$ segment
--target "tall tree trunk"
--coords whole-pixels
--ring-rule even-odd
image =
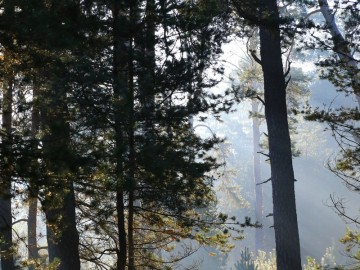
[[[44,132],[43,143],[44,160],[47,168],[45,197],[42,206],[46,216],[47,224],[47,235],[49,255],[49,261],[52,262],[57,258],[60,262],[59,270],[76,270],[80,269],[79,247],[79,236],[76,227],[75,204],[75,198],[72,172],[74,168],[70,146],[70,128],[68,120],[69,115],[66,102],[66,91],[59,74],[59,78],[51,82],[43,97],[44,102],[41,113],[41,119]],[[51,72],[56,73],[56,71]]]
[[[11,191],[11,186],[13,171],[12,144],[12,120],[13,88],[15,75],[14,74],[12,63],[13,60],[10,53],[5,49],[4,55],[5,71],[5,75],[3,89],[2,114],[2,129],[1,136],[2,142],[0,185],[1,185],[0,194],[0,236],[1,268],[4,270],[10,270],[15,269],[12,246],[12,223],[11,200],[12,196]]]
[[[260,156],[259,151],[260,153],[260,134],[259,130],[260,120],[253,116],[253,168],[254,172],[255,194],[255,213],[256,221],[263,225],[263,192],[261,182],[261,173]],[[255,230],[255,246],[256,254],[260,250],[264,250],[264,228],[260,228]],[[252,111],[254,115],[259,112],[258,106],[258,102],[253,100],[252,103]]]
[[[269,151],[271,167],[271,177],[273,193],[273,213],[276,245],[277,265],[277,270],[301,270],[300,244],[299,237],[297,220],[294,185],[294,175],[292,161],[291,147],[287,117],[286,98],[286,85],[283,70],[281,48],[281,40],[279,26],[279,14],[276,0],[268,0],[263,5],[263,14],[265,18],[263,23],[260,27],[260,41],[261,61],[264,79],[265,101],[265,115],[268,129],[269,145]]]
[[[30,261],[39,259],[39,255],[37,245],[37,220],[38,198],[39,188],[38,184],[39,170],[39,166],[36,153],[32,162],[31,174],[29,192],[29,201],[28,224],[28,258]],[[40,124],[40,113],[37,100],[39,93],[39,89],[37,84],[35,81],[33,89],[33,102],[32,115],[31,134],[33,142],[33,153],[37,152],[38,147],[37,136],[39,130]],[[28,270],[34,270],[35,268],[31,265]]]
[[[41,97],[40,117],[43,136],[42,140],[43,164],[46,170],[44,177],[45,184],[44,189],[44,199],[41,203],[46,217],[47,225],[47,234],[49,258],[50,263],[56,260],[60,260],[60,266],[56,269],[61,270],[69,269],[76,270],[80,269],[79,242],[79,236],[76,226],[74,179],[74,174],[77,169],[71,144],[70,123],[70,114],[68,108],[69,99],[67,97],[69,88],[68,73],[74,63],[73,61],[65,58],[71,58],[75,56],[72,51],[78,49],[81,33],[77,28],[81,19],[80,0],[57,1],[49,0],[46,4],[38,3],[38,5],[43,6],[44,18],[46,25],[50,25],[61,32],[61,38],[52,34],[47,34],[44,42],[38,40],[40,48],[44,48],[47,57],[44,57],[44,68],[41,73],[44,82]],[[52,16],[57,18],[52,21],[46,20]]]
[[[123,126],[124,116],[124,108],[126,108],[128,87],[125,69],[127,62],[126,34],[124,33],[127,20],[123,14],[126,14],[124,6],[118,0],[114,0],[112,13],[113,17],[113,86],[114,104],[113,104],[115,128],[115,143],[116,169],[117,185],[116,198],[117,202],[116,204],[118,221],[118,243],[119,247],[117,251],[117,270],[125,270],[128,252],[127,249],[127,236],[125,227],[124,184],[124,171],[125,139],[124,124]]]
[[[135,152],[134,129],[134,89],[133,80],[134,75],[133,71],[134,67],[132,63],[133,56],[132,49],[133,43],[134,42],[130,41],[130,48],[131,52],[129,56],[129,101],[128,124],[127,131],[129,138],[129,161],[129,171],[127,177],[128,184],[126,185],[129,187],[128,206],[128,255],[129,261],[128,270],[135,270],[134,237],[134,214],[135,216],[134,208],[136,187],[135,178]]]
[[[34,187],[31,187],[33,193],[29,199],[29,203],[28,222],[28,260],[31,261],[35,261],[40,258],[38,251],[37,242],[37,212],[38,202],[37,197],[32,196],[38,193],[38,191],[37,187],[33,186]],[[29,265],[29,270],[36,270],[32,264],[30,267]]]
[[[334,46],[334,51],[338,56],[342,65],[350,72],[352,87],[358,103],[360,108],[360,84],[358,62],[354,58],[349,47],[349,43],[344,37],[340,31],[336,23],[335,16],[332,12],[330,8],[327,0],[317,0],[320,7],[320,10],[325,20],[330,32]]]
[[[127,127],[129,154],[128,162],[129,164],[129,169],[127,177],[128,184],[126,185],[129,187],[128,206],[128,257],[129,261],[128,270],[135,270],[135,260],[134,237],[134,231],[135,211],[134,206],[136,198],[135,197],[137,184],[135,178],[135,138],[134,134],[135,130],[134,107],[134,94],[135,96],[134,79],[135,74],[134,67],[134,34],[135,29],[131,29],[131,34],[129,38],[129,42],[128,75],[128,85],[129,85],[127,117],[124,119],[127,119]],[[137,15],[136,9],[137,1],[132,1],[130,5],[130,29],[135,26]]]

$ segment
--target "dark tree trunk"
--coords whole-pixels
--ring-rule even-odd
[[[60,30],[61,36],[47,34],[43,42],[38,39],[39,47],[44,49],[47,55],[44,59],[44,68],[39,70],[42,81],[40,112],[40,117],[42,132],[42,154],[44,170],[44,198],[41,202],[43,210],[46,216],[48,249],[50,263],[56,259],[60,261],[59,270],[80,270],[79,237],[76,225],[74,181],[77,168],[76,160],[71,144],[69,103],[68,92],[70,88],[69,75],[70,66],[75,63],[64,59],[66,54],[71,59],[74,55],[71,51],[78,49],[81,34],[76,27],[80,22],[80,0],[74,0],[60,1],[50,0],[45,4],[37,3],[43,7],[45,23],[51,26],[49,30],[54,27],[53,31]],[[46,20],[52,16],[57,18],[52,22]]]
[[[67,191],[62,194],[55,194],[58,196],[62,196],[62,200],[64,201],[60,207],[55,207],[50,210],[48,208],[45,212],[48,224],[47,227],[47,234],[49,254],[49,261],[53,262],[57,257],[60,261],[60,266],[57,270],[80,269],[80,261],[78,248],[79,244],[79,236],[76,229],[75,216],[75,203],[74,190],[71,185],[67,185]],[[55,220],[60,218],[60,222]]]
[[[135,214],[135,210],[134,206],[136,198],[135,199],[136,189],[137,185],[135,177],[135,135],[134,102],[135,89],[134,82],[135,71],[133,61],[134,63],[134,41],[135,29],[133,29],[129,38],[129,40],[128,79],[129,90],[128,97],[127,115],[126,119],[128,119],[126,128],[128,136],[129,158],[128,157],[129,169],[127,178],[129,190],[128,203],[128,256],[129,261],[128,270],[135,270],[135,253],[134,230]],[[135,26],[136,21],[137,17],[137,1],[132,1],[130,5],[130,29]]]
[[[39,167],[36,153],[34,159],[32,162],[31,171],[29,193],[29,202],[28,225],[28,258],[30,261],[39,259],[39,255],[37,245],[37,222],[38,194],[39,190],[38,183],[39,171]],[[33,144],[33,153],[37,152],[38,146],[37,142],[36,137],[38,133],[40,125],[40,114],[37,100],[39,92],[38,85],[34,82],[33,95],[32,122],[31,129]],[[35,270],[34,266],[30,265],[29,270]]]
[[[119,188],[117,192],[117,203],[118,229],[118,233],[119,249],[117,253],[117,270],[125,270],[126,265],[127,253],[127,242],[126,238],[125,221],[124,196],[124,194],[123,190]]]
[[[28,223],[28,258],[30,261],[39,259],[39,255],[37,245],[37,212],[38,202],[37,197],[30,196],[29,200],[29,204]],[[33,195],[37,194],[38,192],[37,188],[36,187],[32,187]],[[32,265],[31,267],[30,265],[29,270],[33,270],[35,269]]]
[[[129,190],[129,194],[128,201],[129,205],[128,206],[128,254],[129,262],[128,269],[131,270],[135,270],[134,243],[134,204],[135,200],[134,195],[134,190]]]
[[[45,192],[46,196],[42,204],[43,209],[45,213],[47,222],[47,234],[49,257],[49,261],[53,262],[56,258],[60,260],[60,265],[59,270],[66,270],[70,269],[75,270],[80,269],[79,247],[79,236],[76,228],[75,205],[75,199],[72,175],[74,161],[71,154],[70,143],[70,127],[68,121],[69,114],[67,108],[65,86],[62,86],[62,79],[54,80],[45,91],[43,98],[44,102],[41,112],[41,119],[44,132],[43,141],[43,153],[47,171]]]
[[[261,182],[261,173],[260,156],[259,151],[260,153],[260,134],[259,130],[260,120],[253,116],[253,168],[254,172],[255,194],[255,217],[258,222],[263,225],[264,222],[263,217],[263,194]],[[260,250],[264,250],[264,228],[258,228],[255,232],[255,246],[256,254]],[[258,112],[258,102],[253,100],[252,103],[252,111],[254,115]]]
[[[268,0],[264,6],[263,14],[266,16],[265,22],[260,28],[260,40],[261,60],[264,79],[265,101],[265,115],[268,129],[269,143],[269,150],[271,166],[271,177],[273,193],[273,206],[274,224],[276,245],[277,265],[277,270],[301,270],[300,246],[296,210],[294,184],[294,177],[289,130],[287,119],[286,96],[286,89],[285,80],[283,72],[280,37],[279,22],[279,14],[276,0]]]
[[[134,42],[130,41],[129,68],[129,98],[128,123],[127,130],[129,142],[128,144],[129,150],[129,171],[127,177],[127,186],[129,187],[128,206],[128,253],[129,261],[128,270],[135,270],[135,265],[134,242],[134,214],[135,216],[134,208],[136,187],[135,178],[135,152],[134,129],[134,87],[133,83],[134,77],[134,67],[132,63],[133,56],[132,49],[133,43]]]
[[[117,204],[118,230],[118,244],[119,246],[117,252],[117,270],[125,270],[127,261],[128,250],[127,249],[127,238],[125,221],[124,188],[124,170],[125,140],[125,135],[123,122],[125,116],[124,111],[127,105],[127,93],[128,91],[127,78],[125,70],[127,63],[127,51],[126,44],[127,40],[125,31],[129,30],[123,26],[127,24],[127,18],[122,14],[126,13],[124,3],[121,4],[120,1],[114,0],[113,5],[113,70],[113,86],[114,104],[113,104],[115,128],[115,144],[116,172],[117,182],[118,180],[116,195]]]
[[[2,132],[1,166],[0,183],[1,187],[0,192],[0,235],[1,239],[0,243],[1,259],[1,268],[4,270],[11,270],[15,269],[12,247],[12,223],[11,200],[12,196],[11,191],[11,186],[13,171],[12,144],[12,114],[13,92],[13,85],[15,76],[13,72],[11,55],[5,50],[4,60],[5,66],[5,74],[3,90],[2,113],[2,126],[3,134]]]

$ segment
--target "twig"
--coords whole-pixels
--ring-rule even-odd
[[[291,76],[289,76],[289,77],[285,84],[285,89],[287,89],[287,87],[291,79]]]
[[[287,76],[289,73],[291,69],[290,66],[292,62],[290,60],[286,71],[284,75],[284,77],[288,77]]]
[[[266,154],[260,151],[258,152],[256,152],[263,155],[269,158],[270,158],[269,154]]]
[[[257,95],[256,97],[265,107],[265,102],[261,97]]]
[[[21,222],[26,222],[29,220],[27,219],[23,218],[25,219],[20,219],[13,222],[12,225],[14,225]]]
[[[250,53],[251,55],[258,64],[262,65],[262,62],[261,61],[257,56],[255,52],[255,50],[250,50]]]
[[[270,178],[262,182],[255,184],[258,185],[265,184],[266,183],[270,181],[271,181],[272,178]]]

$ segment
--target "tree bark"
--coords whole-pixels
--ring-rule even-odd
[[[269,143],[269,151],[271,167],[271,177],[273,193],[273,213],[276,245],[277,265],[277,270],[301,270],[300,244],[299,237],[297,220],[294,185],[294,175],[292,161],[291,147],[287,117],[286,96],[286,85],[283,70],[281,48],[281,40],[279,26],[279,14],[276,0],[270,0],[265,2],[263,8],[263,12],[266,22],[260,26],[260,41],[261,61],[264,79],[265,101],[265,115],[268,129]]]
[[[117,201],[116,206],[117,215],[118,219],[117,223],[118,231],[118,244],[119,246],[117,252],[117,270],[125,270],[128,256],[126,226],[125,222],[124,187],[124,170],[125,140],[125,135],[123,122],[124,120],[124,108],[126,107],[126,103],[128,88],[126,74],[125,70],[127,63],[126,33],[124,33],[127,20],[123,14],[126,14],[124,6],[120,4],[120,1],[114,0],[112,13],[113,17],[113,86],[114,104],[113,104],[115,128],[115,148],[116,170],[117,185],[116,198]]]
[[[129,261],[128,270],[135,270],[135,265],[134,242],[134,219],[135,213],[134,208],[136,188],[135,175],[135,151],[134,128],[134,83],[133,85],[134,75],[133,56],[132,47],[134,42],[130,41],[129,69],[129,101],[128,120],[128,124],[127,131],[129,138],[129,171],[127,177],[128,184],[126,185],[129,187],[128,206],[128,253]]]
[[[40,258],[39,255],[37,245],[37,212],[38,202],[37,197],[32,197],[32,195],[29,199],[29,203],[28,224],[28,260],[30,261],[34,261]],[[34,195],[38,193],[37,187],[32,187],[33,192],[33,196]],[[32,264],[30,267],[29,265],[29,270],[35,270],[34,266]]]
[[[29,201],[28,224],[28,258],[30,261],[40,259],[37,246],[37,220],[38,198],[39,188],[38,184],[39,170],[39,166],[36,153],[32,164],[29,187]],[[37,152],[38,147],[37,136],[39,130],[40,124],[40,112],[38,106],[38,100],[39,90],[38,86],[36,82],[34,82],[33,93],[32,123],[31,128],[31,134],[33,142],[33,154]],[[29,266],[29,270],[35,270],[34,265]]]
[[[1,134],[2,144],[2,153],[0,181],[1,186],[0,195],[0,235],[1,265],[2,270],[15,270],[12,246],[12,215],[11,200],[12,196],[11,191],[11,187],[13,171],[12,144],[12,119],[13,91],[13,87],[15,76],[13,71],[12,62],[13,60],[10,53],[5,48],[4,56],[5,70],[5,74],[3,90],[2,113],[2,130]]]
[[[263,225],[264,222],[263,217],[263,192],[261,182],[261,173],[260,156],[259,151],[260,153],[260,139],[259,124],[260,126],[259,120],[255,117],[253,117],[253,168],[254,172],[255,194],[255,217],[258,222]],[[264,250],[264,228],[258,228],[255,232],[255,249],[257,254],[259,250]],[[253,114],[258,113],[258,102],[253,100],[252,103],[252,110]]]
[[[352,87],[359,106],[360,108],[360,82],[358,64],[352,55],[348,43],[340,31],[335,21],[335,17],[330,8],[327,0],[317,0],[320,7],[320,10],[325,20],[330,32],[334,46],[334,51],[338,56],[342,65],[344,65],[347,70],[351,73],[352,81]]]

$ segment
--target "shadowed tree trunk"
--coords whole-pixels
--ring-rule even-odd
[[[2,120],[1,143],[1,161],[0,183],[1,187],[0,192],[0,236],[1,268],[4,270],[11,270],[15,269],[12,246],[12,223],[11,200],[12,196],[11,191],[11,186],[13,171],[12,144],[12,119],[13,89],[15,77],[12,64],[13,60],[10,53],[5,48],[4,57],[4,62],[5,76],[3,85],[2,104]]]
[[[253,168],[254,172],[255,192],[255,213],[256,221],[263,225],[264,222],[263,217],[263,192],[261,182],[261,176],[260,151],[260,134],[259,130],[260,122],[256,117],[253,117]],[[255,230],[255,246],[256,254],[260,250],[264,250],[264,228],[259,228]],[[258,102],[253,100],[252,103],[252,111],[255,116],[259,111],[258,106]]]
[[[74,169],[74,160],[71,153],[70,136],[69,115],[66,102],[66,88],[63,84],[62,76],[58,73],[59,78],[51,78],[48,87],[44,92],[42,98],[44,102],[41,112],[41,119],[44,135],[42,139],[44,160],[47,171],[45,178],[46,182],[45,193],[45,197],[42,206],[46,216],[47,226],[47,234],[49,257],[50,263],[57,259],[61,260],[58,270],[80,270],[80,265],[79,252],[78,248],[79,244],[79,236],[76,228],[75,207],[75,200],[72,173]],[[57,74],[55,70],[51,72]]]
[[[127,236],[125,226],[124,183],[124,169],[123,169],[125,146],[124,147],[125,135],[123,124],[124,110],[126,105],[126,101],[128,89],[125,68],[127,64],[127,59],[126,55],[127,51],[126,44],[127,41],[125,37],[126,36],[124,24],[125,26],[127,23],[127,18],[123,15],[125,11],[124,3],[120,4],[120,1],[114,0],[112,13],[113,19],[113,82],[114,108],[115,136],[115,146],[116,166],[117,189],[116,194],[117,221],[118,233],[117,266],[117,270],[125,270],[128,252],[127,249]]]
[[[260,42],[261,62],[264,79],[265,103],[265,115],[268,129],[269,145],[269,151],[271,167],[271,176],[273,195],[273,212],[275,233],[277,265],[277,270],[301,270],[300,246],[297,220],[294,185],[294,177],[289,129],[287,118],[286,95],[286,85],[283,70],[281,48],[281,40],[279,26],[279,14],[276,0],[267,0],[262,7],[262,13],[265,19],[260,27]]]
[[[135,177],[135,135],[134,102],[135,88],[134,81],[135,77],[134,56],[134,47],[135,25],[139,15],[137,14],[138,8],[138,1],[131,1],[129,8],[130,33],[128,44],[129,42],[128,55],[129,55],[128,62],[128,93],[125,119],[127,120],[126,128],[128,136],[128,160],[129,168],[126,174],[126,178],[128,190],[128,261],[128,270],[135,270],[135,254],[134,231],[135,212],[136,192],[137,185]]]
[[[39,259],[39,255],[37,245],[37,218],[38,198],[39,188],[38,183],[39,171],[39,167],[36,153],[34,159],[33,159],[31,167],[31,171],[29,192],[29,202],[28,225],[28,258],[30,261]],[[33,153],[37,152],[38,146],[37,139],[37,135],[39,130],[40,124],[40,113],[37,99],[39,94],[39,90],[38,85],[34,82],[33,93],[33,104],[32,113],[31,134],[33,142]],[[34,266],[30,265],[29,270],[35,270]]]

